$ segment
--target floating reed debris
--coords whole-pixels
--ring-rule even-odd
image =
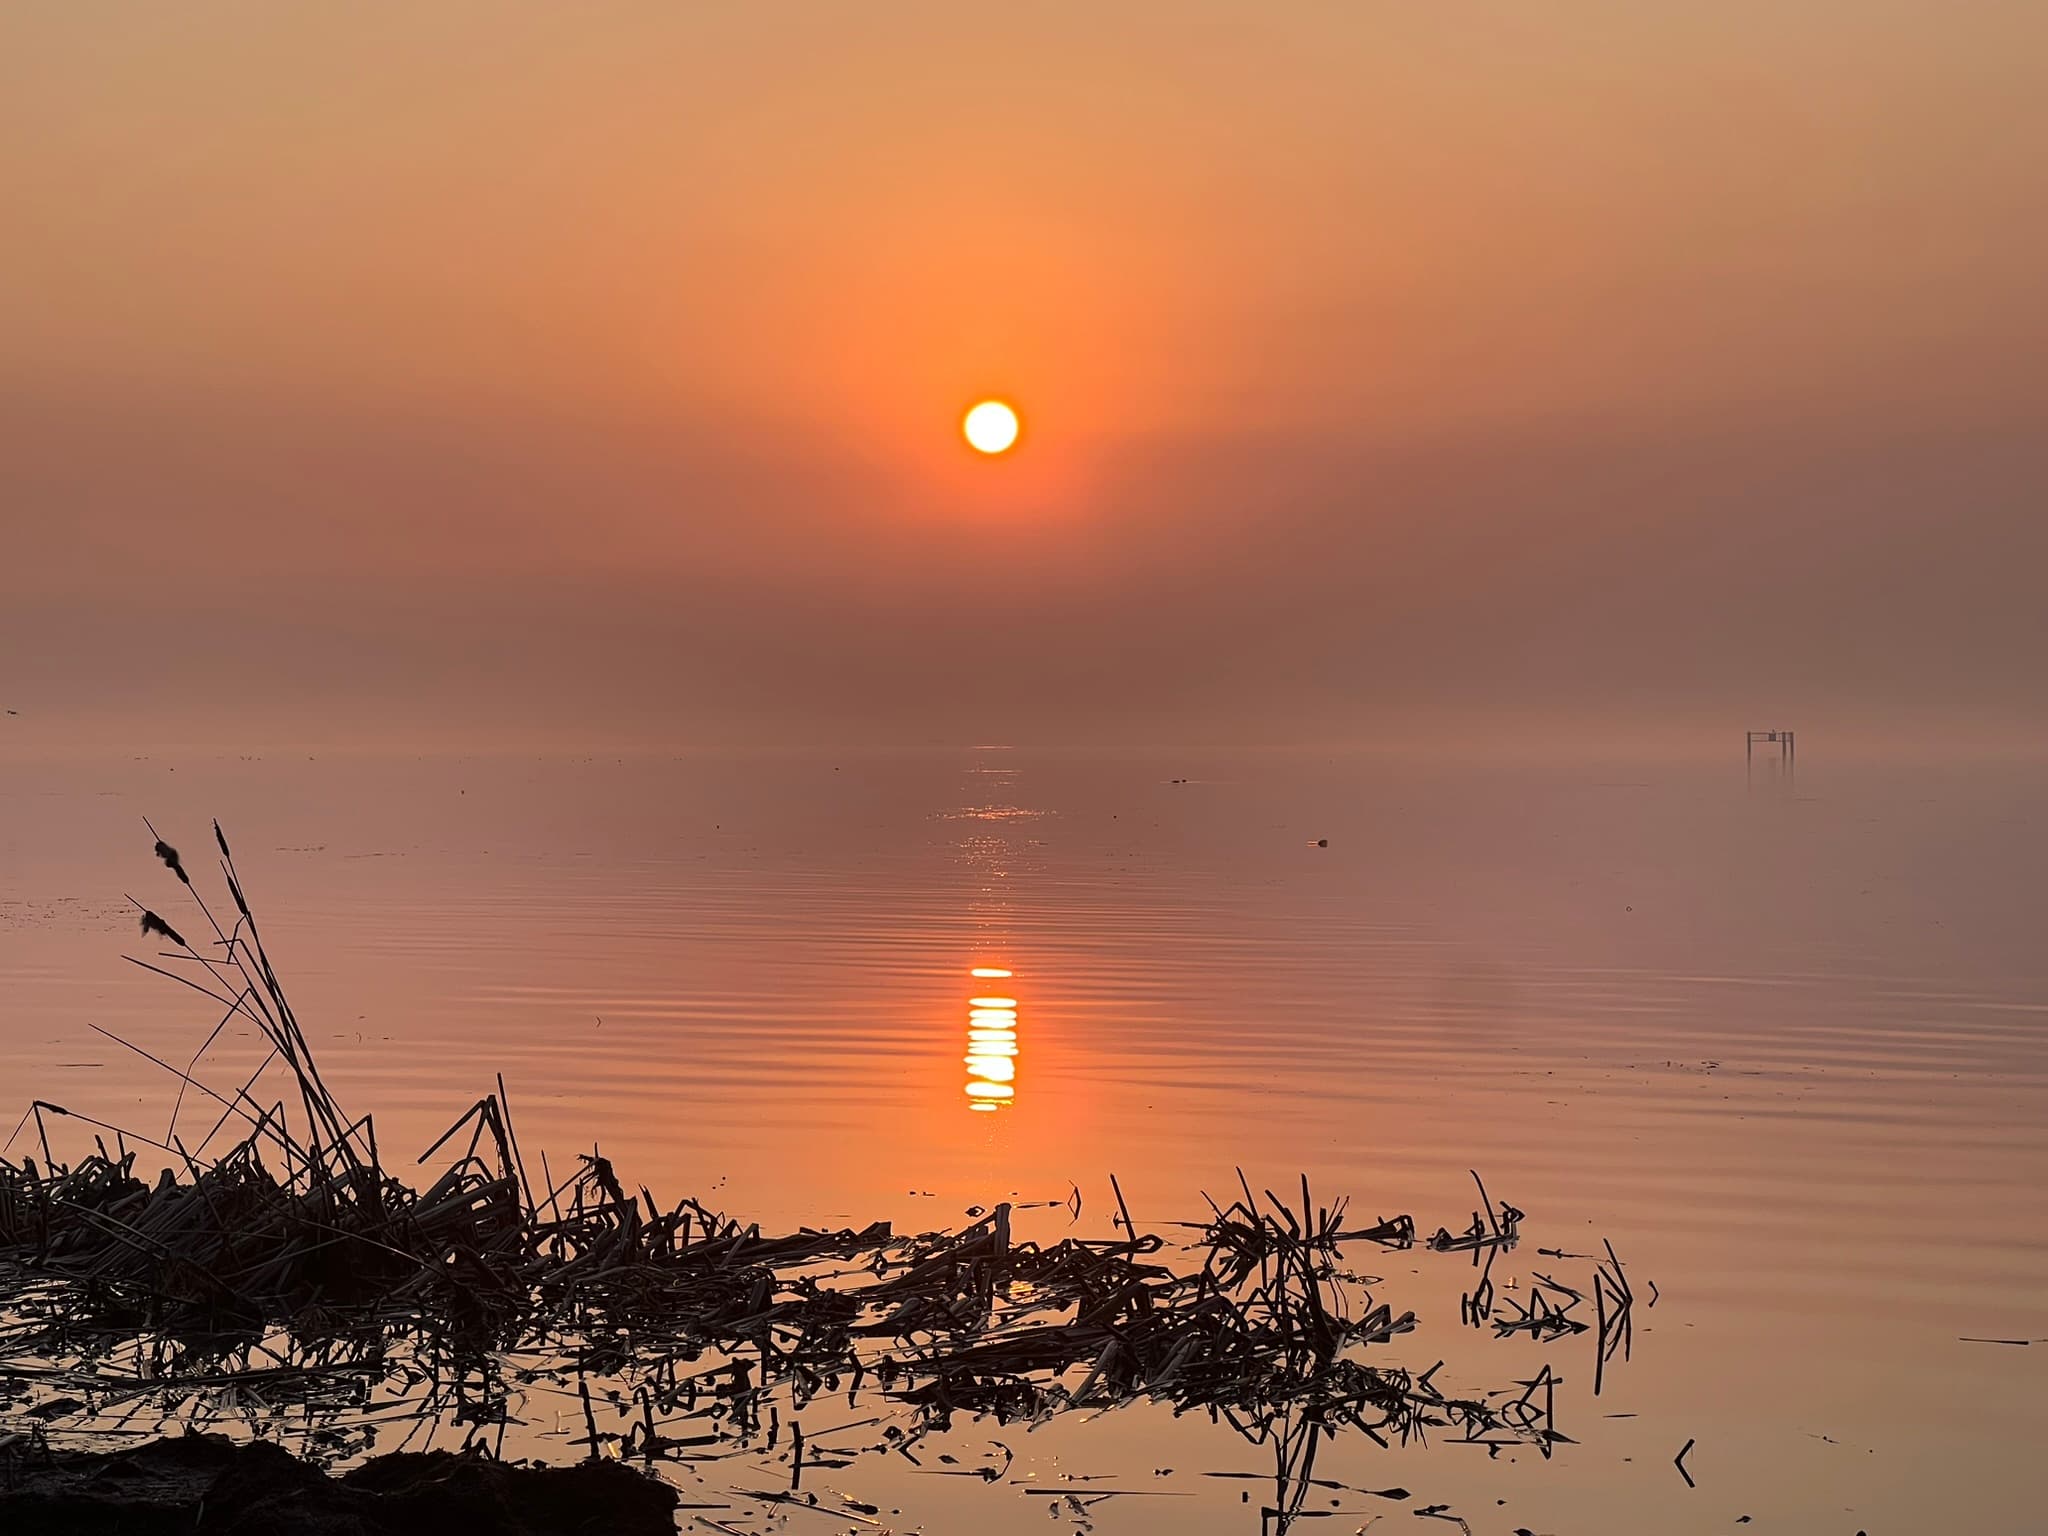
[[[1274,1451],[1275,1492],[1263,1515],[1279,1531],[1306,1509],[1319,1444],[1348,1431],[1383,1445],[1429,1439],[1549,1455],[1561,1443],[1552,1366],[1501,1389],[1460,1395],[1436,1385],[1441,1361],[1420,1371],[1375,1357],[1419,1326],[1344,1267],[1346,1249],[1414,1250],[1418,1227],[1408,1214],[1353,1222],[1346,1202],[1251,1188],[1168,1239],[1139,1230],[1115,1181],[1115,1238],[1023,1239],[1005,1202],[958,1230],[899,1235],[886,1222],[772,1235],[688,1198],[664,1206],[593,1148],[557,1179],[547,1158],[524,1155],[500,1078],[418,1161],[443,1160],[422,1188],[386,1167],[372,1117],[348,1114],[330,1091],[263,944],[225,836],[213,829],[231,913],[208,905],[176,849],[157,836],[155,852],[197,905],[196,944],[146,908],[142,927],[170,947],[137,963],[211,999],[221,1017],[185,1068],[140,1052],[179,1081],[178,1101],[160,1140],[39,1102],[31,1107],[39,1155],[0,1161],[0,1412],[83,1441],[163,1422],[289,1429],[309,1457],[338,1462],[363,1456],[387,1427],[419,1440],[459,1432],[465,1449],[496,1455],[522,1404],[553,1400],[583,1456],[656,1466],[744,1457],[788,1462],[785,1487],[734,1493],[763,1503],[811,1500],[804,1477],[877,1452],[920,1466],[920,1447],[963,1415],[1035,1426],[1067,1411],[1148,1401],[1205,1416]],[[1517,1244],[1524,1212],[1492,1199],[1475,1173],[1480,1204],[1462,1234],[1438,1228],[1426,1251],[1470,1254],[1481,1275],[1463,1304],[1467,1322],[1546,1345],[1593,1331],[1595,1379],[1631,1349],[1633,1292],[1611,1245],[1584,1282],[1537,1275],[1527,1299],[1497,1313],[1491,1266]],[[207,1046],[236,1020],[256,1033],[265,1056],[240,1086],[218,1089],[193,1074]],[[68,1162],[52,1152],[52,1120],[91,1128],[94,1151]],[[860,1411],[868,1416],[807,1434],[795,1416],[829,1401]],[[1006,1478],[1010,1452],[1000,1461],[973,1475]],[[147,1177],[138,1148],[163,1154]]]
[[[1594,1278],[1597,1327],[1594,1392],[1596,1398],[1604,1388],[1605,1369],[1618,1351],[1625,1362],[1632,1355],[1634,1293],[1629,1284],[1625,1270],[1611,1243],[1603,1241],[1606,1257],[1599,1261]]]

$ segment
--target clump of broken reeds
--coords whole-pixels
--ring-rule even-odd
[[[1550,1368],[1505,1390],[1456,1396],[1421,1372],[1373,1356],[1418,1327],[1344,1266],[1347,1247],[1405,1251],[1419,1246],[1412,1216],[1353,1222],[1345,1202],[1254,1192],[1248,1180],[1175,1243],[1137,1230],[1114,1179],[1119,1237],[1028,1241],[1014,1231],[1017,1208],[1002,1203],[961,1230],[898,1236],[887,1223],[771,1235],[688,1198],[664,1207],[593,1149],[556,1180],[546,1158],[526,1158],[500,1078],[419,1160],[445,1163],[422,1189],[386,1168],[371,1116],[351,1117],[334,1098],[271,964],[225,837],[213,829],[228,907],[209,906],[175,848],[157,838],[156,853],[196,904],[187,932],[143,908],[142,931],[169,946],[137,963],[211,999],[221,1016],[186,1067],[149,1057],[180,1083],[164,1136],[141,1136],[45,1101],[29,1107],[39,1154],[0,1164],[0,1388],[39,1397],[45,1421],[91,1423],[153,1403],[202,1419],[220,1406],[299,1409],[319,1451],[352,1455],[383,1421],[462,1425],[470,1438],[504,1431],[517,1392],[574,1388],[586,1451],[665,1461],[738,1445],[777,1450],[786,1409],[791,1486],[827,1452],[808,1448],[793,1417],[822,1394],[870,1394],[883,1404],[881,1450],[906,1456],[961,1414],[1035,1423],[1069,1410],[1149,1400],[1228,1423],[1281,1458],[1280,1511],[1309,1487],[1318,1441],[1348,1429],[1384,1444],[1435,1434],[1495,1450],[1560,1444]],[[1465,1302],[1467,1320],[1549,1344],[1586,1331],[1585,1296],[1593,1297],[1596,1373],[1629,1347],[1631,1291],[1611,1248],[1586,1286],[1539,1275],[1527,1301],[1496,1311],[1491,1264],[1518,1241],[1523,1214],[1480,1187],[1480,1205],[1461,1234],[1439,1228],[1421,1248],[1470,1255],[1481,1272]],[[195,1064],[235,1020],[251,1025],[266,1053],[255,1074],[226,1091],[200,1081]],[[94,1151],[60,1162],[49,1132],[61,1120],[90,1128]],[[208,1103],[211,1128],[187,1141],[179,1127],[187,1099]],[[161,1168],[142,1177],[143,1148]]]

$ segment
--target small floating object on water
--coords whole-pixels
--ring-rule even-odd
[[[1315,845],[1319,848],[1327,848],[1329,845],[1329,840],[1326,838],[1318,838]]]

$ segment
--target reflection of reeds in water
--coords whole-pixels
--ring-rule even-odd
[[[969,998],[968,1054],[963,1059],[969,1075],[964,1090],[970,1110],[992,1112],[1015,1103],[1018,1058],[1017,1001],[1014,997],[989,994]],[[979,981],[1008,981],[1014,974],[1006,968],[976,966],[970,974]]]

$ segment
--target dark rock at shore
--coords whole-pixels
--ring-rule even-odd
[[[188,1433],[109,1453],[61,1453],[0,1468],[0,1530],[15,1536],[188,1536],[195,1532],[232,1536],[445,1536],[568,1536],[568,1532],[616,1536],[672,1536],[677,1495],[670,1487],[614,1461],[556,1467],[517,1465],[452,1452],[396,1453],[375,1458],[336,1478],[269,1442],[238,1443],[216,1435]]]

